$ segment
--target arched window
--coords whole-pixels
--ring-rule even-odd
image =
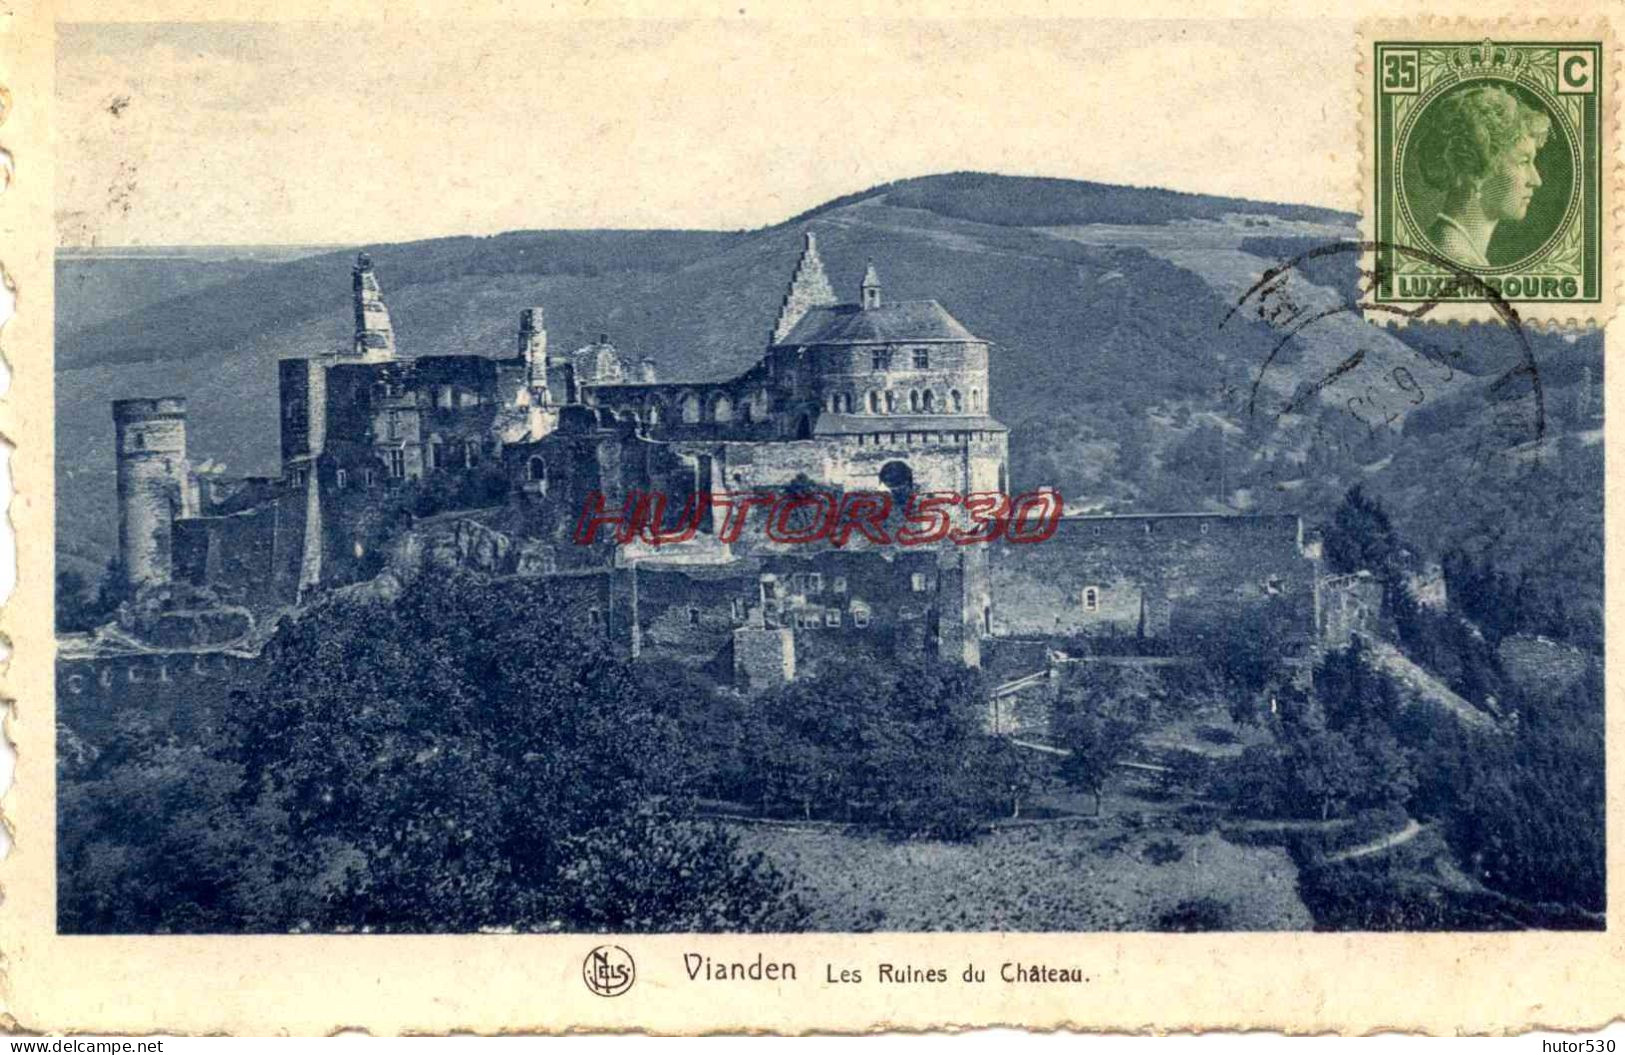
[[[477,440],[469,439],[464,443],[464,462],[465,468],[471,468],[477,466],[480,461],[480,445]]]
[[[961,413],[963,410],[963,400],[960,392],[956,389],[950,390],[949,397],[950,405],[952,413]]]
[[[1086,586],[1082,592],[1082,603],[1085,611],[1094,612],[1099,610],[1100,604],[1100,589],[1095,586]]]
[[[683,423],[688,424],[698,423],[701,419],[701,406],[699,398],[690,391],[682,396],[680,402],[680,410]]]
[[[724,394],[720,394],[716,397],[712,410],[712,420],[719,423],[730,423],[733,419],[733,407],[730,399]]]
[[[897,398],[895,393],[888,390],[885,394],[885,409],[888,414],[896,412],[897,404]]]
[[[911,390],[909,394],[910,411],[916,413],[920,412],[920,393],[916,390]]]
[[[870,414],[879,414],[881,409],[881,403],[879,393],[872,390],[868,392],[868,406]]]
[[[878,473],[879,482],[892,494],[895,507],[901,508],[914,490],[914,475],[910,466],[905,462],[897,460],[885,463]]]
[[[527,479],[532,482],[545,482],[547,476],[545,462],[540,455],[530,457],[527,464]]]
[[[934,412],[934,392],[928,389],[923,393],[922,406],[925,413],[930,413]]]
[[[973,388],[970,393],[970,404],[972,412],[977,412],[981,410],[981,397],[979,389]]]
[[[850,603],[850,610],[852,625],[857,628],[865,628],[869,625],[871,617],[871,609],[867,604],[861,601],[855,600]]]
[[[795,435],[795,439],[811,439],[813,434],[812,422],[810,416],[803,414],[800,418],[797,425]]]

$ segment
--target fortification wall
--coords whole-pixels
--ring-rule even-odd
[[[262,668],[260,659],[223,652],[166,652],[82,659],[58,658],[56,673],[56,718],[89,744],[101,749],[118,736],[121,723],[137,719],[195,742],[196,733],[215,727],[227,710],[232,690],[250,685]]]
[[[641,655],[700,665],[719,660],[735,629],[749,624],[794,631],[798,667],[814,668],[825,658],[865,653],[894,660],[903,655],[917,656],[936,646],[940,604],[957,603],[957,592],[944,593],[935,553],[876,554],[825,550],[794,555],[768,555],[712,566],[640,564],[637,573]]]
[[[998,544],[990,552],[992,596],[991,629],[998,636],[1135,636],[1142,631],[1150,637],[1184,642],[1225,632],[1244,618],[1262,620],[1276,631],[1311,640],[1316,630],[1315,562],[1302,555],[1300,522],[1296,516],[1178,516],[1065,517],[1050,540],[1032,545]]]
[[[895,462],[905,466],[914,490],[966,492],[1004,489],[1005,438],[1003,433],[985,433],[974,439],[970,433],[938,432],[899,432],[870,436],[842,436],[799,441],[724,444],[718,461],[720,476],[714,489],[739,491],[786,486],[803,474],[822,487],[849,490],[887,491],[882,472]]]
[[[173,553],[175,578],[214,590],[223,601],[257,608],[292,603],[297,597],[308,509],[303,489],[283,490],[271,499],[249,509],[226,515],[182,519],[175,523]]]

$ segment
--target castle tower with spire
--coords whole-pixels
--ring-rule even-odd
[[[830,283],[818,252],[815,234],[809,230],[804,234],[804,247],[785,296],[772,335],[772,344],[780,344],[810,309],[837,305],[838,300]]]
[[[369,255],[364,252],[358,254],[353,270],[353,292],[355,321],[354,354],[366,361],[382,361],[393,359],[396,353],[395,338],[389,314]]]

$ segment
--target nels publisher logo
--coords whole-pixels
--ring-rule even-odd
[[[613,997],[623,994],[633,986],[636,976],[634,961],[628,952],[619,946],[605,945],[594,948],[587,956],[583,963],[583,979],[588,988],[598,995],[605,997]]]

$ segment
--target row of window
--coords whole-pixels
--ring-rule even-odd
[[[877,432],[873,434],[859,433],[855,437],[859,445],[873,444],[879,446],[896,447],[902,445],[915,446],[946,443],[951,440],[956,443],[963,444],[973,439],[978,441],[992,438],[992,434],[981,430],[946,432]]]
[[[841,608],[803,607],[791,610],[793,624],[797,629],[838,628],[843,625],[843,612]],[[866,628],[870,625],[872,613],[868,605],[860,601],[853,601],[849,615],[854,628]],[[731,601],[731,619],[736,624],[744,624],[748,613],[746,601],[740,597]],[[588,608],[587,620],[589,628],[600,629],[605,625],[603,612],[598,606]],[[686,610],[687,625],[697,627],[701,624],[702,609],[691,604]],[[776,603],[770,602],[765,611],[776,619],[780,610]]]
[[[871,358],[872,370],[883,372],[890,370],[893,364],[893,353],[890,348],[873,350]],[[911,361],[914,369],[930,369],[930,352],[928,348],[913,348],[911,355]]]
[[[814,595],[824,591],[824,576],[819,572],[792,573],[786,580],[790,592],[805,595]],[[911,591],[916,592],[924,592],[930,587],[929,575],[922,572],[913,572],[910,578]],[[832,576],[830,585],[832,593],[843,594],[847,591],[847,581],[845,576]]]
[[[790,625],[797,629],[841,628],[844,619],[843,610],[838,607],[807,606],[792,608],[788,613]],[[872,612],[868,605],[860,601],[853,601],[850,606],[850,620],[853,627],[859,629],[867,628],[871,622]],[[766,602],[763,612],[773,621],[777,621],[781,613],[781,609],[776,602]]]
[[[426,469],[432,470],[443,468],[473,468],[480,464],[482,456],[482,446],[479,440],[467,440],[459,446],[453,445],[454,453],[448,458],[443,449],[447,444],[433,442],[425,448]],[[402,479],[408,475],[406,452],[402,447],[383,451],[388,477]],[[335,484],[338,489],[345,489],[351,483],[351,471],[340,467],[335,474]],[[532,458],[530,464],[531,479],[545,481],[545,470],[540,458]],[[372,487],[376,481],[375,471],[369,467],[359,470],[363,486]],[[308,478],[308,471],[304,469],[294,470],[292,478],[295,486],[302,486]]]
[[[432,392],[423,391],[417,392],[417,400],[422,406],[431,401],[435,407],[442,409],[467,408],[480,405],[486,401],[483,394],[453,385],[437,385]],[[398,382],[382,382],[374,386],[372,397],[378,400],[396,399],[407,395],[406,386]],[[357,389],[356,399],[359,403],[367,398],[367,391]]]
[[[905,393],[894,390],[871,390],[866,393],[864,404],[869,414],[876,415],[902,413],[964,413],[968,409],[973,413],[982,411],[982,396],[979,389],[971,389],[968,400],[958,389],[951,389],[943,396],[930,389],[910,389]],[[832,413],[852,413],[857,405],[854,393],[831,393],[825,399],[825,409]]]
[[[785,580],[791,592],[802,594],[814,594],[824,592],[824,575],[818,572],[792,573]],[[830,586],[833,593],[845,593],[847,588],[847,579],[843,576],[832,576]]]
[[[724,393],[711,397],[708,407],[695,393],[688,393],[679,399],[677,407],[678,419],[682,424],[698,424],[703,422],[728,423],[735,421],[736,410],[733,400]],[[624,405],[616,408],[615,415],[625,420],[642,421],[650,425],[660,425],[668,421],[669,413],[664,402],[656,399],[645,407],[639,404]],[[753,423],[757,414],[750,401],[744,401],[737,405],[737,420],[745,425]],[[767,397],[758,395],[757,399],[765,405]]]

